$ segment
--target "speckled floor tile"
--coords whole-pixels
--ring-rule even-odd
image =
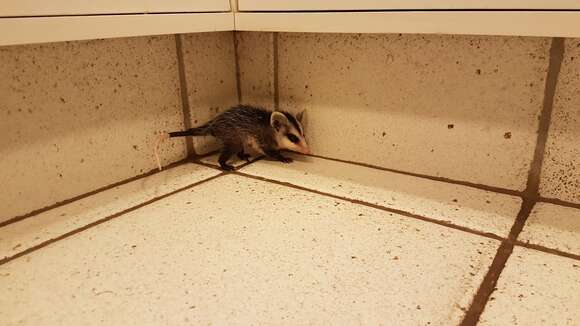
[[[538,117],[541,110],[549,58],[550,38],[447,35],[285,33],[280,33],[278,39],[279,94],[280,108],[298,112],[305,109],[305,127],[313,152],[320,155],[362,162],[401,170],[519,190],[524,190],[537,138]]]
[[[545,197],[556,198],[580,204],[580,95],[579,91],[580,87],[580,38],[573,39],[569,38],[565,40],[564,56],[554,99],[553,110],[546,147],[544,163],[542,169],[540,192]]]
[[[40,250],[0,266],[0,318],[5,325],[102,324],[128,325],[195,324],[241,325],[256,324],[294,325],[299,324],[340,324],[453,325],[460,321],[491,262],[498,245],[497,241],[323,196],[229,174],[174,195],[53,244]]]
[[[488,304],[481,317],[479,325],[519,325],[523,326],[537,325],[572,326],[578,325],[580,318],[580,261],[553,255],[520,247],[516,247],[500,277],[497,285],[497,289],[492,295]]]
[[[8,219],[146,172],[157,167],[152,155],[157,133],[163,130],[181,129],[183,125],[182,111],[179,94],[179,78],[174,36],[155,36],[0,47],[0,171],[0,183],[5,190],[0,197],[0,221]],[[183,141],[167,142],[160,148],[163,165],[178,161],[186,155]]]
[[[191,164],[184,164],[141,179],[130,182],[71,203],[28,218],[10,225],[0,228],[0,259],[11,256],[54,238],[116,213],[172,191],[215,175],[220,172],[199,165]]]
[[[289,155],[296,159],[292,164],[283,164],[279,162],[262,160],[243,168],[241,172],[285,182],[349,198],[389,207],[482,231],[502,236],[507,236],[521,206],[521,198],[435,181],[344,163],[324,159],[294,155]]]
[[[518,239],[529,243],[536,244],[566,252],[580,255],[580,209],[566,207],[545,203],[537,203],[527,221]]]

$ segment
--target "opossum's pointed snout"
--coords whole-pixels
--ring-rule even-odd
[[[310,149],[309,146],[306,145],[306,146],[301,147],[300,153],[307,155],[313,154],[312,153]]]

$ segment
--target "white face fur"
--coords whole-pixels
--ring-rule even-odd
[[[310,155],[310,150],[304,136],[304,132],[301,123],[303,113],[298,114],[294,120],[295,123],[291,122],[286,115],[280,112],[273,112],[271,116],[270,122],[275,131],[275,136],[279,149],[284,149]]]

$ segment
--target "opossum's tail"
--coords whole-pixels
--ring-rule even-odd
[[[154,153],[158,169],[160,172],[162,169],[159,154],[159,147],[161,143],[165,140],[169,138],[175,137],[194,136],[204,136],[210,134],[210,124],[206,124],[199,127],[189,129],[185,131],[180,131],[165,133],[159,135],[156,141],[155,146]]]
[[[168,137],[173,137],[194,136],[202,136],[209,135],[210,133],[210,128],[209,124],[208,124],[198,127],[189,129],[185,131],[170,132],[168,135],[170,136]]]

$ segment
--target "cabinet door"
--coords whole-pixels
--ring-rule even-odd
[[[580,0],[238,0],[239,11],[319,11],[338,10],[342,11],[357,10],[393,10],[416,9],[580,9]]]
[[[44,0],[0,0],[0,17],[27,16],[49,16],[72,15],[144,13],[151,12],[157,13],[164,12],[223,12],[230,11],[230,5],[229,0]]]
[[[223,12],[230,11],[230,5],[229,0],[144,0],[147,8],[147,12],[219,12]]]
[[[143,0],[43,0],[0,0],[0,16],[47,16],[70,15],[100,14],[119,13],[141,13],[145,11],[145,5]]]

